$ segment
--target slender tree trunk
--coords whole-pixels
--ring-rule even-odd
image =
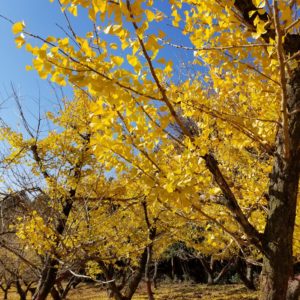
[[[296,207],[298,189],[300,165],[300,110],[300,68],[298,67],[292,74],[288,82],[288,110],[290,113],[289,124],[290,148],[289,158],[285,160],[283,131],[280,127],[276,139],[276,149],[273,168],[270,178],[269,193],[269,211],[264,236],[264,244],[265,254],[263,260],[263,269],[261,279],[261,300],[282,300],[286,299],[289,279],[293,277],[293,255],[292,251],[293,241],[293,235],[295,223]]]
[[[17,291],[20,297],[20,300],[26,300],[27,293],[25,293],[27,292],[23,290],[20,282],[18,278],[16,281],[16,285]]]
[[[63,291],[61,298],[64,299],[66,299],[67,296],[72,287],[72,286],[74,283],[76,279],[75,277],[72,277],[68,282],[66,286]]]
[[[147,259],[145,267],[145,279],[147,288],[148,300],[154,300],[154,296],[151,285],[152,284],[150,276],[150,265],[152,258],[152,244],[147,247]]]
[[[207,284],[209,285],[213,285],[218,283],[226,274],[230,269],[232,265],[232,260],[229,260],[226,264],[221,270],[215,278],[214,277],[214,261],[213,257],[211,257],[210,262],[209,264],[205,259],[206,258],[200,258],[200,261],[207,275]]]
[[[214,284],[213,273],[213,268],[214,262],[213,264],[213,259],[211,258],[210,264],[207,262],[205,258],[200,257],[199,259],[203,267],[207,277],[207,283],[208,285],[212,285]]]
[[[108,283],[108,288],[111,292],[111,293],[115,300],[131,300],[143,276],[143,275],[147,261],[148,252],[146,247],[141,255],[139,262],[138,268],[134,271],[134,273],[129,279],[125,287],[124,288],[124,292],[122,293],[114,281]],[[99,260],[98,263],[103,272],[104,275],[107,281],[111,281],[113,278],[110,273],[107,267],[103,261]]]
[[[3,291],[4,293],[3,298],[4,300],[8,300],[8,289],[4,289]]]
[[[223,278],[230,269],[232,266],[232,260],[229,260],[226,264],[221,270],[217,276],[213,279],[213,284],[216,284],[220,282],[222,278]]]
[[[109,269],[102,260],[99,260],[97,261],[101,269],[102,270],[106,280],[110,282],[107,285],[110,292],[109,297],[114,297],[115,300],[124,300],[123,296],[115,281],[112,281],[113,277],[113,275],[109,270]]]
[[[154,289],[157,289],[157,279],[158,267],[158,263],[156,260],[154,263],[154,273],[152,279],[154,287]]]
[[[175,271],[174,262],[174,258],[172,255],[171,259],[170,263],[171,261],[171,277],[174,282],[175,278]]]
[[[11,283],[7,284],[4,288],[4,285],[0,284],[2,285],[0,287],[3,292],[3,300],[8,300],[8,292],[11,287]]]
[[[250,290],[256,290],[255,283],[254,285],[253,270],[252,265],[248,263],[243,261],[239,256],[237,256],[236,261],[236,271],[242,281],[246,287]]]

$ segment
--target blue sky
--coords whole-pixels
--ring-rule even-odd
[[[42,108],[44,111],[53,109],[56,102],[54,93],[48,82],[40,79],[35,71],[26,71],[25,66],[31,64],[32,57],[31,54],[26,52],[24,48],[20,49],[16,48],[10,24],[2,19],[0,21],[0,104],[11,94],[10,84],[13,83],[21,96],[23,105],[27,112],[28,118],[36,114],[37,110],[36,99],[41,96]],[[57,3],[51,3],[47,0],[0,0],[0,14],[14,21],[20,21],[24,20],[28,30],[41,36],[54,35],[64,35],[55,24],[65,25],[65,21],[58,7]],[[0,116],[6,120],[10,124],[14,124],[18,123],[18,117],[13,100],[7,100],[0,108]]]
[[[0,21],[0,103],[8,97],[11,93],[10,86],[11,82],[15,85],[22,99],[23,106],[26,110],[28,118],[34,121],[34,115],[37,115],[37,106],[35,101],[40,95],[42,100],[42,111],[54,110],[58,105],[53,91],[50,87],[48,82],[40,79],[35,71],[26,71],[25,66],[31,64],[32,57],[31,54],[26,52],[24,48],[17,49],[14,42],[14,37],[11,30],[11,24],[1,19]],[[45,37],[49,35],[65,37],[65,34],[57,27],[56,23],[65,27],[66,23],[64,18],[56,1],[52,3],[48,0],[0,0],[0,14],[5,16],[14,21],[25,21],[26,29],[30,32]],[[4,118],[10,125],[14,125],[18,124],[18,117],[13,100],[7,100],[0,108],[0,117]],[[84,34],[91,29],[90,24],[86,15],[86,11],[80,10],[79,15],[73,23],[75,30],[79,35]],[[169,58],[173,58],[175,64],[180,62],[189,60],[190,53],[183,53],[181,50],[177,51],[173,47],[162,54]],[[168,35],[176,39],[179,33],[170,27],[168,29]],[[157,5],[164,10],[167,8],[162,1],[157,1]],[[34,40],[28,42],[35,44]],[[183,44],[186,44],[187,40],[186,38]],[[182,43],[179,39],[177,42]]]

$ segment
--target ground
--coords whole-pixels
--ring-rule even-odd
[[[181,283],[182,284],[163,284],[159,286],[157,290],[154,290],[155,294],[155,300],[194,300],[198,299],[205,300],[258,300],[258,292],[248,291],[244,286],[235,284],[210,286],[205,285]],[[114,300],[107,297],[107,293],[99,286],[96,286],[83,284],[70,292],[68,298],[70,300]],[[135,296],[134,295],[133,300],[147,300],[146,288],[142,285]],[[20,298],[12,291],[8,295],[8,300],[16,300]],[[0,299],[3,299],[3,297],[0,292]]]
[[[198,299],[207,300],[254,300],[258,299],[258,293],[248,291],[243,285],[221,285],[211,286],[196,284],[188,284],[183,283],[179,284],[163,284],[158,287],[158,289],[154,290],[156,300],[194,300]],[[101,288],[83,285],[69,293],[69,300],[107,300],[108,299],[106,292],[101,291]],[[133,300],[147,300],[146,288],[142,285]]]
[[[243,285],[221,285],[211,286],[196,284],[186,284],[182,283],[180,284],[164,284],[159,286],[157,290],[154,290],[155,294],[155,300],[194,300],[198,299],[207,300],[254,300],[258,299],[258,293],[248,291]],[[72,292],[69,296],[69,300],[108,300],[107,293],[99,291],[99,289],[86,286],[82,286]],[[146,288],[142,286],[136,295],[132,300],[147,300]]]

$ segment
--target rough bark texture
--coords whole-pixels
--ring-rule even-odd
[[[286,299],[289,278],[293,277],[293,257],[292,250],[298,188],[300,165],[300,153],[299,149],[300,143],[300,116],[298,111],[290,115],[289,122],[289,131],[291,144],[290,159],[286,161],[284,158],[284,145],[282,128],[279,129],[276,140],[276,149],[273,170],[270,177],[269,196],[269,212],[264,235],[264,248],[267,249],[267,253],[264,257],[264,263],[262,275],[262,291],[261,300],[281,300]],[[292,112],[300,108],[300,68],[297,68],[292,74],[288,82],[288,111]]]
[[[299,147],[300,143],[300,113],[295,111],[300,109],[300,66],[292,72],[287,84],[288,94],[287,107],[289,115],[288,125],[290,140],[290,156],[288,160],[284,160],[284,144],[282,128],[279,128],[275,143],[275,154],[273,169],[270,177],[269,194],[269,209],[266,227],[263,237],[264,261],[261,285],[261,300],[282,300],[287,299],[288,284],[294,281],[289,278],[293,278],[293,258],[292,249],[296,210],[296,206],[299,177],[300,151]],[[251,0],[234,0],[234,7],[239,11],[246,25],[254,31],[256,30],[254,20],[257,16],[262,20],[266,21],[269,17],[267,13],[259,14],[258,10]],[[287,33],[285,37],[283,47],[286,55],[290,55],[300,51],[300,35]],[[275,37],[275,32],[270,25],[266,32],[262,37],[267,42]],[[254,11],[250,17],[249,12]]]
[[[289,281],[288,288],[288,290],[286,300],[298,300],[300,296],[300,280],[299,276]]]

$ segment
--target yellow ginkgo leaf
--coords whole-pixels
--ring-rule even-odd
[[[22,21],[20,22],[14,23],[14,25],[12,27],[12,31],[14,34],[18,34],[22,32],[23,31],[25,27],[25,23]]]
[[[139,62],[136,56],[132,55],[127,55],[127,59],[129,64],[134,67],[139,63]]]
[[[15,41],[17,48],[21,48],[24,44],[25,43],[25,39],[23,34],[20,35],[15,38]]]

